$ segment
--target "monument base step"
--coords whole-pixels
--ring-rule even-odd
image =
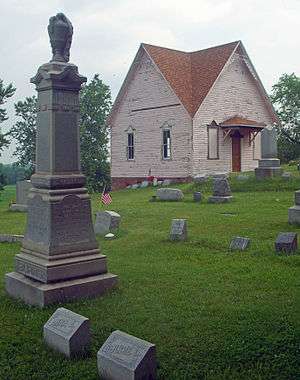
[[[290,208],[289,207],[288,214],[288,220],[289,224],[291,224],[300,225],[300,206],[296,205]]]
[[[48,284],[46,284],[30,279],[19,273],[15,272],[12,272],[5,275],[5,285],[7,293],[14,298],[20,299],[27,304],[43,307],[52,304],[72,301],[84,298],[88,298],[100,296],[112,288],[116,286],[119,276],[109,273],[93,276]]]
[[[278,176],[281,176],[283,172],[282,168],[278,167],[262,167],[264,168],[259,167],[255,169],[255,175],[256,179],[261,179]]]
[[[233,196],[212,196],[208,198],[208,203],[225,203],[230,202],[233,198]]]
[[[28,206],[26,205],[20,204],[16,204],[14,203],[10,205],[10,211],[25,212],[29,211],[28,210]]]

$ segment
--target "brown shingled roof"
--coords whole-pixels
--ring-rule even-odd
[[[231,55],[239,44],[238,41],[190,53],[146,44],[141,44],[148,53],[163,75],[175,92],[191,116],[195,114],[222,70]]]
[[[220,122],[220,126],[257,126],[262,127],[266,126],[266,124],[261,122],[251,120],[235,115],[237,116],[231,117],[231,118],[226,120],[221,123]]]

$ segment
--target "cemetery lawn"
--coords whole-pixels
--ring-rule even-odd
[[[111,332],[118,329],[156,344],[159,367],[159,379],[177,380],[206,379],[300,379],[300,255],[284,256],[274,254],[274,242],[278,232],[289,231],[300,232],[300,228],[287,225],[287,210],[294,202],[294,190],[300,187],[300,176],[293,180],[285,182],[281,180],[257,184],[252,180],[247,184],[232,182],[234,202],[220,205],[206,203],[210,190],[205,186],[204,203],[196,204],[192,202],[193,185],[187,184],[178,186],[185,192],[184,202],[149,202],[149,198],[155,193],[153,189],[125,190],[112,193],[113,203],[105,208],[119,212],[122,216],[121,227],[115,240],[109,241],[99,238],[102,251],[108,256],[109,271],[119,275],[119,287],[102,298],[80,301],[63,305],[71,310],[90,318],[92,331],[92,346],[89,356],[75,360],[69,360],[47,348],[42,341],[42,327],[58,306],[53,306],[42,309],[27,306],[8,297],[4,289],[4,274],[14,270],[14,255],[21,249],[18,243],[0,245],[0,269],[1,273],[0,304],[0,379],[15,380],[44,380],[51,379],[88,380],[97,379],[96,353]],[[0,233],[24,234],[25,214],[8,212],[8,203],[15,195],[15,187],[6,187],[0,198]],[[168,242],[171,218],[188,218],[188,242]],[[232,236],[245,236],[251,238],[250,248],[244,252],[229,252],[228,247]],[[101,209],[99,194],[92,197],[94,211]]]

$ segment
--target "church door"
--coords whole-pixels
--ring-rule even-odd
[[[234,134],[232,137],[232,171],[235,172],[240,172],[241,170],[241,138],[242,136],[238,133],[239,134]]]

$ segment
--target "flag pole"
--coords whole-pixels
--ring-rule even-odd
[[[106,185],[104,185],[103,190],[101,196],[101,204],[103,208],[104,204],[102,200],[103,198],[104,192],[105,194]]]

